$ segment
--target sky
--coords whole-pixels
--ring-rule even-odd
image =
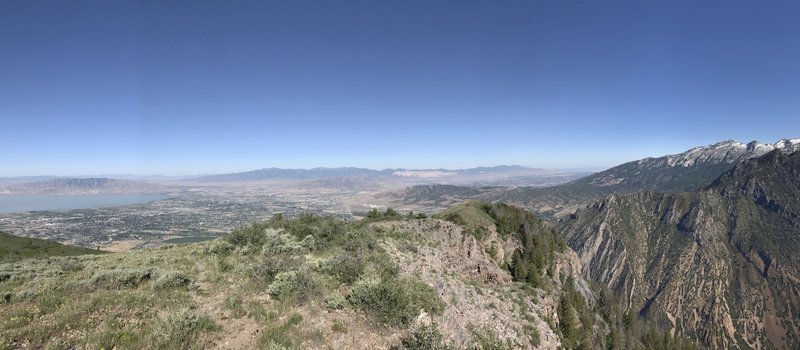
[[[584,1],[572,0],[532,1],[168,1],[63,1],[5,0],[0,2],[0,176],[116,174],[188,175],[243,171],[267,167],[298,168],[352,166],[372,168],[460,168],[512,164],[554,169],[604,168],[639,158],[669,154],[728,139],[770,142],[800,134],[800,1]]]

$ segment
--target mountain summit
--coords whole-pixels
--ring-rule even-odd
[[[611,187],[617,190],[638,190],[645,189],[663,191],[693,190],[708,183],[730,168],[735,164],[748,159],[758,157],[776,149],[786,153],[790,153],[800,150],[800,139],[783,139],[772,144],[764,144],[754,141],[747,144],[733,140],[727,140],[712,145],[696,147],[682,153],[654,158],[647,158],[627,163],[575,181],[576,184],[585,184],[603,187]]]

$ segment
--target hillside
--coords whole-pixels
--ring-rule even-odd
[[[796,315],[800,305],[800,261],[796,253],[800,248],[800,194],[800,152],[787,155],[777,149],[766,155],[740,163],[699,192],[668,194],[648,192],[609,196],[570,217],[560,228],[568,243],[579,255],[584,275],[621,295],[620,306],[628,308],[653,324],[675,333],[700,340],[712,348],[797,348],[800,344],[800,323]]]
[[[634,320],[625,323],[606,293],[596,293],[580,276],[578,259],[548,226],[527,212],[510,206],[471,202],[451,208],[439,218],[375,212],[362,222],[346,222],[307,214],[291,220],[276,216],[270,221],[242,227],[217,241],[106,255],[55,258],[0,265],[0,293],[6,302],[0,308],[0,348],[105,348],[128,349],[152,348],[291,349],[307,348],[434,349],[541,349],[616,348],[625,343],[631,348],[692,348],[682,340],[643,330]]]
[[[106,178],[58,178],[50,180],[26,183],[15,184],[0,188],[0,194],[63,194],[67,195],[90,194],[132,194],[159,193],[164,191],[164,187],[160,185],[130,180],[122,180]]]
[[[7,234],[0,232],[0,263],[6,263],[13,262],[28,258],[42,258],[83,255],[90,254],[99,254],[106,253],[101,251],[79,247],[64,245],[54,242],[40,239],[20,237]]]

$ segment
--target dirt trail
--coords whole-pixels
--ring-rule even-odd
[[[196,283],[198,287],[193,296],[200,313],[207,315],[213,319],[222,329],[218,332],[210,347],[220,349],[240,349],[255,348],[257,337],[262,327],[252,318],[247,316],[234,317],[233,310],[228,310],[224,304],[228,294],[232,288],[227,290],[215,290],[207,280],[207,270],[205,265],[199,262],[197,264],[199,273]]]

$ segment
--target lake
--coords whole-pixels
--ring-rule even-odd
[[[112,195],[0,195],[0,214],[19,213],[33,211],[46,211],[80,209],[119,206],[144,203],[168,198],[167,196],[156,194],[116,194]]]

